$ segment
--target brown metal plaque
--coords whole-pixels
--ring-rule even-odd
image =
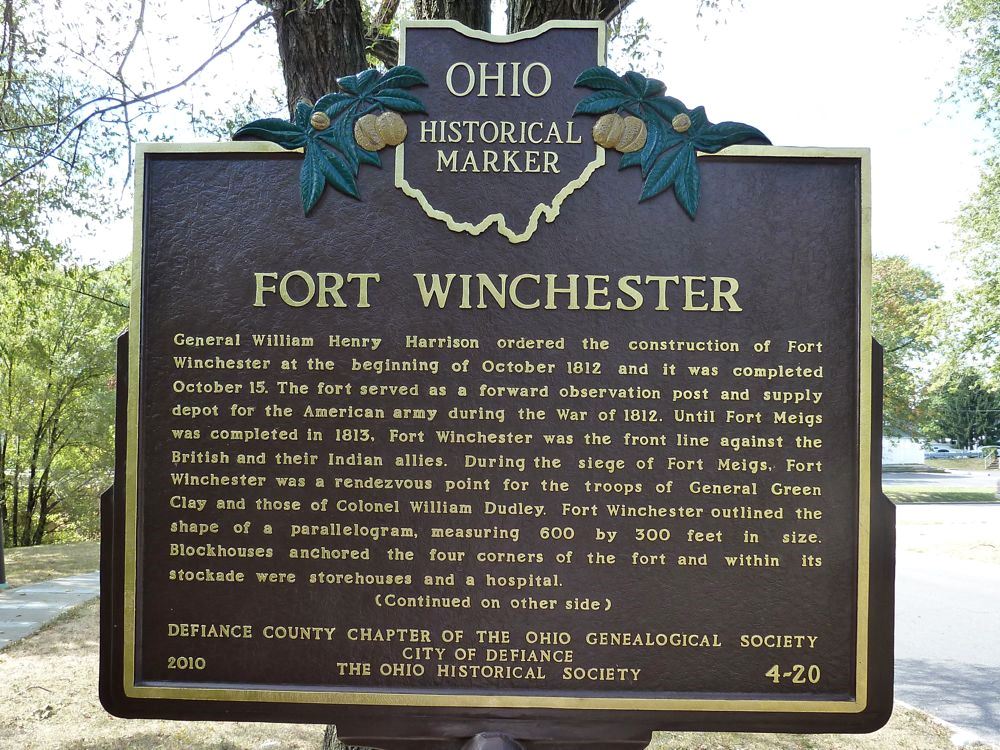
[[[444,25],[408,29],[405,59],[425,73],[427,115],[409,115],[407,144],[382,153],[383,168],[360,167],[361,200],[328,189],[307,217],[299,200],[301,154],[258,143],[145,147],[138,156],[134,307],[119,380],[119,461],[115,491],[105,499],[102,700],[119,716],[333,722],[345,738],[386,748],[452,748],[479,731],[504,731],[534,747],[641,747],[657,728],[870,732],[891,711],[892,517],[879,488],[879,382],[873,383],[869,306],[868,152],[743,146],[699,158],[701,201],[693,221],[670,193],[638,203],[641,177],[590,140],[591,117],[571,118],[578,70],[603,60],[601,26],[585,23],[499,43]],[[472,119],[563,123],[546,172],[443,171],[424,122]],[[456,61],[546,62],[553,92],[527,103],[457,98],[442,83]]]

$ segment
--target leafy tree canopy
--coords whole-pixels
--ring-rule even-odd
[[[994,383],[1000,383],[1000,0],[953,0],[945,5],[942,14],[945,24],[966,44],[957,81],[957,95],[975,104],[978,117],[991,129],[994,140],[983,166],[979,188],[963,208],[958,223],[963,235],[965,253],[973,284],[959,299],[960,317],[965,336],[960,346],[977,357],[977,362],[991,377]]]
[[[981,445],[995,445],[1000,443],[1000,391],[990,388],[978,370],[962,367],[948,371],[947,379],[932,390],[927,407],[927,431],[931,438],[952,440],[955,444],[968,449]]]
[[[34,545],[57,538],[70,539],[92,536],[97,530],[99,494],[110,484],[113,463],[114,365],[116,336],[126,323],[128,276],[123,264],[104,270],[62,265],[36,254],[22,259],[16,272],[0,274],[0,294],[5,302],[0,308],[0,508],[7,545]]]
[[[921,420],[920,381],[918,374],[918,358],[931,350],[936,341],[938,301],[943,288],[929,272],[915,265],[903,256],[894,255],[874,259],[872,272],[873,330],[875,337],[884,348],[884,429],[887,435],[912,435],[918,433]]]

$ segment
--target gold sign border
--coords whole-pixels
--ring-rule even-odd
[[[606,163],[605,148],[595,144],[595,157],[578,177],[570,182],[557,193],[550,204],[540,203],[533,209],[524,231],[517,232],[509,227],[503,212],[492,213],[477,223],[459,221],[445,211],[434,208],[423,191],[412,186],[404,176],[405,142],[395,147],[395,186],[400,189],[408,196],[415,199],[430,218],[445,222],[450,230],[456,232],[466,232],[474,236],[481,234],[495,224],[499,233],[513,244],[525,242],[533,236],[543,215],[546,222],[550,223],[558,217],[563,202],[574,192],[585,185],[596,170]],[[597,65],[606,65],[607,27],[603,21],[549,21],[536,28],[511,35],[497,35],[475,30],[455,21],[412,21],[404,21],[400,28],[399,64],[405,64],[406,33],[409,28],[451,29],[467,37],[495,43],[508,43],[539,36],[552,29],[595,29],[598,33]]]
[[[139,143],[135,156],[135,219],[133,240],[125,492],[124,618],[123,689],[127,697],[146,699],[272,702],[282,703],[428,707],[583,709],[674,711],[777,712],[845,714],[860,713],[867,707],[871,492],[872,345],[870,305],[871,285],[871,210],[870,151],[866,149],[832,148],[797,148],[766,146],[733,146],[715,155],[700,155],[705,159],[734,157],[761,158],[858,159],[861,184],[861,234],[859,336],[859,495],[856,668],[855,698],[848,700],[819,700],[808,697],[789,699],[705,699],[638,697],[616,698],[562,695],[494,695],[482,693],[457,693],[284,690],[148,685],[136,683],[137,637],[138,446],[141,332],[143,226],[145,158],[147,154],[288,153],[276,145],[264,142],[236,142],[211,144]]]

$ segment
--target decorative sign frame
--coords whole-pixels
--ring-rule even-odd
[[[396,748],[452,748],[479,731],[504,731],[533,747],[641,748],[656,728],[748,731],[872,731],[886,721],[892,705],[893,518],[891,504],[880,493],[881,357],[870,336],[870,167],[867,149],[790,149],[766,145],[731,145],[746,140],[766,142],[760,131],[734,121],[712,125],[702,110],[665,95],[661,84],[634,73],[619,77],[603,66],[603,23],[553,23],[515,37],[491,37],[450,22],[408,23],[399,59],[419,55],[382,75],[365,73],[342,82],[343,92],[300,107],[293,122],[258,120],[240,131],[275,143],[143,144],[137,152],[131,333],[121,339],[115,488],[103,498],[102,569],[102,702],[113,714],[180,718],[336,722],[342,738],[395,750]],[[268,419],[251,420],[257,430],[300,427],[305,432],[307,420],[290,418],[308,400],[301,396],[349,366],[366,367],[352,349],[347,360],[337,350],[315,367],[324,369],[324,381],[313,374],[281,375],[281,398],[275,398],[280,376],[261,362],[291,360],[295,345],[284,339],[251,351],[251,335],[282,336],[281,330],[316,337],[325,330],[331,339],[378,334],[393,354],[391,334],[410,329],[451,339],[536,334],[539,340],[603,342],[594,357],[642,333],[690,331],[694,342],[731,330],[748,352],[735,360],[717,353],[685,368],[765,365],[790,383],[816,375],[820,390],[795,390],[817,408],[808,425],[824,424],[819,433],[801,433],[771,426],[771,445],[785,446],[782,439],[822,451],[822,461],[802,461],[799,453],[756,453],[752,471],[745,468],[740,487],[752,487],[756,497],[758,472],[778,472],[791,495],[825,495],[793,524],[738,525],[743,541],[731,541],[737,526],[725,526],[726,553],[746,551],[747,540],[775,535],[773,551],[787,549],[778,541],[778,529],[804,545],[800,569],[759,574],[787,592],[715,568],[679,585],[682,597],[710,589],[718,604],[696,618],[718,617],[716,642],[727,643],[762,617],[756,606],[737,603],[742,594],[785,610],[761,632],[790,643],[767,651],[768,678],[752,691],[744,673],[752,646],[727,651],[727,661],[677,655],[678,648],[651,648],[638,657],[619,650],[605,667],[585,667],[564,689],[545,681],[536,689],[522,680],[420,680],[418,674],[366,678],[342,672],[320,684],[315,660],[333,665],[368,663],[361,647],[340,642],[332,652],[318,646],[303,651],[260,639],[264,623],[277,616],[276,606],[301,616],[303,601],[319,603],[329,639],[359,623],[337,608],[336,598],[291,584],[280,595],[272,586],[244,580],[258,569],[253,564],[229,566],[242,583],[165,582],[160,574],[179,563],[189,532],[235,544],[226,524],[271,528],[268,514],[197,513],[172,497],[187,496],[163,483],[192,476],[180,471],[191,456],[234,456],[233,445],[203,441],[200,429],[236,424],[237,410],[268,408]],[[427,102],[430,116],[465,122],[461,109],[435,110],[434,104],[448,100],[436,75],[453,68],[427,52],[457,44],[456,58],[478,48],[513,65],[527,58],[507,52],[512,42],[531,41],[530,55],[562,58],[579,51],[581,34],[599,39],[596,66],[575,77],[577,86],[591,90],[576,107],[578,131],[566,125],[555,141],[580,147],[552,151],[551,166],[568,163],[560,189],[544,175],[510,197],[496,190],[522,178],[500,173],[481,178],[484,191],[460,174],[451,182],[435,176],[433,157],[419,161],[437,127],[417,118]],[[652,636],[672,625],[681,632],[683,613],[660,621],[662,608],[653,609],[665,592],[657,577],[639,570],[618,568],[596,539],[571,545],[588,566],[531,567],[541,576],[563,573],[578,601],[605,612],[562,618],[531,614],[526,622],[510,613],[495,618],[497,631],[520,636],[536,617],[539,631],[571,634],[574,658],[592,661],[600,651],[580,642],[588,627]],[[567,467],[580,460],[579,468],[552,475],[537,470],[523,474],[531,483],[550,475],[574,488],[573,502],[559,496],[541,496],[535,520],[505,521],[529,535],[542,528],[571,528],[592,535],[591,520],[580,521],[590,503],[624,499],[610,494],[580,499],[585,481],[584,460],[596,451],[565,447],[547,451]],[[481,287],[478,306],[473,301],[447,307],[441,296],[436,311],[424,268],[439,280],[469,270],[505,283],[512,272],[543,288],[548,278],[548,300],[521,304],[512,286],[493,312]],[[659,405],[648,397],[618,403],[642,413],[676,409],[674,451],[691,438],[712,467],[715,460],[728,461],[716,447],[734,428],[705,427],[705,436],[683,424],[696,419],[695,406],[729,417],[725,403],[688,404],[683,393],[701,393],[694,368],[681,387]],[[247,381],[232,371],[198,382],[183,363],[185,336],[219,338],[222,355],[229,344],[264,380]],[[445,633],[489,632],[482,616],[426,611],[432,650],[416,661],[432,666],[444,660]],[[235,617],[257,645],[241,651],[238,646],[194,639],[182,626],[200,612],[205,623]],[[595,139],[622,149],[619,168],[642,168],[641,204],[628,196],[624,180],[634,184],[631,170],[610,177],[605,147],[575,136],[593,124]],[[532,370],[551,377],[520,379],[579,391],[572,362],[542,356]],[[400,402],[426,407],[430,391],[464,382],[462,374],[437,379],[426,374],[403,381],[420,397]],[[385,443],[390,429],[402,435],[398,421],[383,424],[359,413],[332,424],[369,431],[374,442]],[[480,399],[481,413],[531,410],[548,402],[523,399],[510,404]],[[360,602],[366,622],[388,628],[395,620],[345,590],[343,602]],[[477,578],[483,567],[436,567],[417,558],[405,558],[417,573],[448,571]],[[617,380],[608,383],[634,383],[620,373],[642,373],[649,361],[625,351]],[[355,310],[325,310],[318,326],[314,295],[318,284],[320,308],[350,308],[346,292],[353,277],[324,269],[354,270]],[[837,476],[813,474],[814,484],[801,485],[796,467],[825,461]],[[688,541],[723,540],[723,532],[672,524]],[[279,558],[290,540],[255,535],[249,549],[266,549]],[[364,443],[324,444],[330,462],[366,450]],[[616,300],[604,286],[609,268],[635,266],[637,275],[620,277]],[[283,492],[305,519],[307,500],[326,492],[305,488]],[[641,458],[623,447],[611,453],[623,478]],[[385,158],[376,149],[396,140],[394,170],[371,170]],[[850,355],[808,359],[821,353],[801,330]],[[186,408],[215,409],[216,420],[172,419]],[[459,212],[483,209],[485,195],[510,204],[481,217]],[[667,255],[686,275],[650,276]],[[503,475],[483,472],[494,480],[494,488],[476,496],[475,503],[505,499],[496,488]],[[807,556],[834,566],[828,578],[805,570]],[[812,644],[828,644],[825,657],[837,664],[810,664]],[[424,305],[406,302],[406,287],[417,277]],[[630,600],[645,601],[644,608],[615,600],[615,588],[627,582]],[[786,341],[796,360],[769,353],[770,342]],[[543,449],[511,450],[509,461],[529,461]],[[537,117],[556,121],[546,106],[561,108],[539,95]],[[436,467],[454,466],[459,453],[446,446]],[[467,476],[454,468],[429,473],[458,483]],[[265,462],[275,462],[277,443],[258,443]],[[668,284],[687,287],[681,301],[667,303]],[[371,479],[373,471],[333,470],[333,475]],[[669,689],[659,670],[673,670],[681,689]],[[303,563],[278,565],[300,577],[312,568]],[[776,197],[758,210],[750,199],[777,190]],[[300,682],[287,672],[298,659],[308,676]],[[691,478],[673,468],[663,475],[680,484]],[[256,393],[255,399],[217,399],[217,394]],[[373,574],[396,569],[384,562],[366,564]],[[561,507],[563,526],[539,527],[543,515],[556,522]],[[546,79],[524,77],[521,82],[540,91]],[[710,670],[692,681],[675,670]],[[241,490],[252,505],[265,491]],[[409,542],[408,550],[428,554],[426,543]],[[579,101],[579,92],[561,88],[558,96]],[[662,377],[679,377],[664,358]],[[282,472],[275,468],[262,470],[268,482]],[[184,440],[211,450],[185,451]],[[841,499],[814,511],[831,493]],[[837,687],[823,689],[827,669]],[[621,246],[602,246],[606,238],[620,238]],[[452,373],[461,373],[461,357],[451,362]],[[380,516],[330,516],[376,521]],[[209,653],[223,653],[224,669]],[[815,310],[803,309],[804,300],[815,300]],[[289,194],[287,186],[297,183],[300,195]],[[788,514],[798,513],[794,504],[782,506]],[[585,427],[597,434],[593,415]],[[634,669],[636,688],[625,682]],[[603,678],[620,682],[605,689]]]

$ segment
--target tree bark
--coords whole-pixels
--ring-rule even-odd
[[[321,750],[341,750],[342,743],[339,742],[337,736],[337,730],[335,725],[327,725],[325,728],[324,735],[321,746]]]
[[[11,488],[12,517],[11,530],[9,536],[12,546],[18,546],[19,522],[20,476],[21,465],[20,448],[20,441],[18,440],[15,445],[15,452]]]
[[[7,511],[7,488],[8,482],[6,478],[8,438],[6,433],[0,433],[0,546],[2,546],[4,534],[6,533]],[[2,552],[0,552],[0,561],[2,561]],[[1,578],[0,582],[4,582]]]
[[[37,425],[32,438],[32,448],[29,466],[28,483],[24,515],[24,523],[22,529],[21,546],[32,546],[32,538],[33,516],[38,497],[38,490],[37,481],[39,465],[39,459],[43,442],[49,393],[51,389],[51,383],[46,390],[46,397],[42,405],[42,410],[39,416]]]
[[[560,19],[577,20],[599,20],[610,21],[631,4],[633,0],[509,0],[507,13],[508,19],[507,29],[510,34],[534,28],[550,20]]]
[[[490,31],[491,21],[490,4],[489,0],[415,0],[414,10],[416,19],[439,19],[456,20],[473,29],[484,31]]]
[[[360,0],[331,0],[320,9],[315,9],[312,3],[303,3],[298,0],[266,0],[265,4],[272,12],[275,22],[278,48],[284,76],[289,111],[294,112],[295,104],[301,99],[314,102],[324,94],[338,90],[336,80],[341,77],[354,74],[369,67],[365,52],[365,31]]]
[[[373,14],[365,39],[366,52],[377,59],[388,69],[398,64],[398,40],[385,33],[391,25],[399,9],[400,0],[381,0],[380,5]]]
[[[45,461],[38,485],[38,519],[32,539],[32,545],[41,545],[49,523],[49,515],[52,509],[51,501],[53,496],[53,492],[50,486],[50,481],[52,464],[58,452],[57,443],[60,434],[58,428],[58,419],[55,417],[49,428],[48,442],[46,448]]]

